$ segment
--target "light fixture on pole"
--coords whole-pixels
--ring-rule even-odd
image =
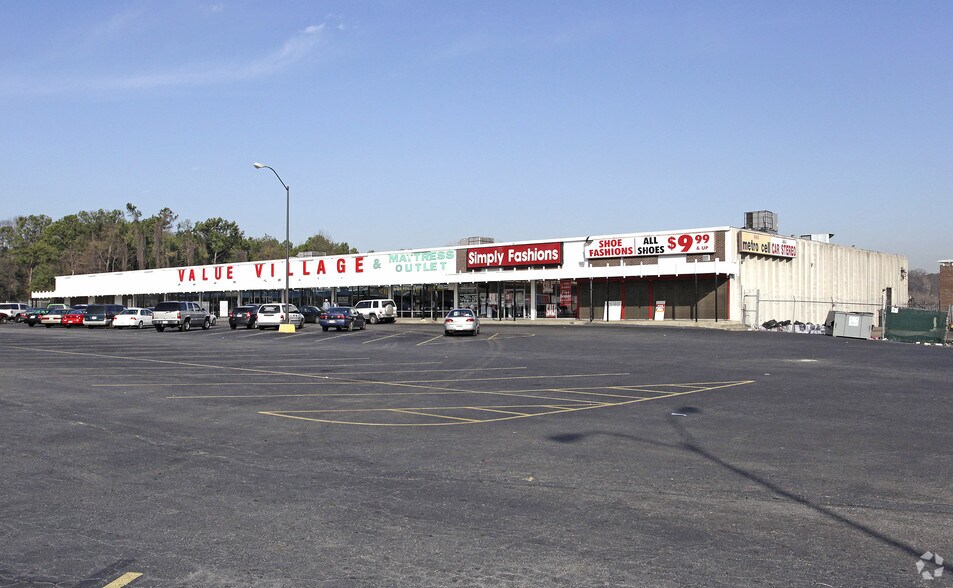
[[[285,250],[286,254],[285,261],[285,287],[284,291],[285,317],[285,322],[279,326],[279,332],[295,332],[295,327],[290,322],[290,298],[289,293],[290,259],[290,186],[284,183],[276,171],[270,166],[256,162],[252,165],[257,169],[261,169],[265,168],[271,170],[279,181],[286,191],[286,229]]]

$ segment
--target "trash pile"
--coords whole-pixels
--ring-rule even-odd
[[[804,334],[827,335],[831,335],[831,328],[823,324],[805,323],[798,321],[785,320],[779,321],[772,319],[761,324],[758,330],[784,332]]]

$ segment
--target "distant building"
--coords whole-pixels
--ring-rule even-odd
[[[948,311],[953,304],[953,260],[939,260],[940,268],[940,281],[939,296],[940,310]]]
[[[605,321],[630,320],[727,320],[754,326],[770,320],[823,323],[832,309],[873,313],[877,325],[885,303],[908,300],[907,257],[830,243],[830,232],[798,237],[777,234],[777,215],[764,211],[746,214],[746,229],[726,226],[636,232],[498,243],[487,237],[469,237],[461,245],[357,254],[325,255],[313,251],[291,259],[288,268],[292,304],[319,305],[326,299],[343,306],[374,298],[394,299],[401,317],[437,317],[446,309],[461,306],[473,308],[486,318],[515,320],[545,318]],[[220,313],[241,304],[281,300],[285,281],[285,259],[280,259],[99,274],[57,276],[53,291],[32,293],[33,301],[102,302],[151,307],[163,299],[199,300]],[[953,260],[945,266],[945,304],[953,304]]]

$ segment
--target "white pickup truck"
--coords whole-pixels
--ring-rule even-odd
[[[30,310],[30,306],[25,303],[0,303],[0,322],[5,322],[9,320],[16,321],[20,313]]]
[[[203,330],[211,327],[212,322],[210,314],[196,302],[174,301],[163,301],[156,305],[153,314],[153,325],[158,332],[163,332],[166,327],[176,327],[180,331],[188,331],[200,325]]]

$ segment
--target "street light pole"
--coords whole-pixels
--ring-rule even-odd
[[[252,165],[257,169],[261,169],[265,168],[271,170],[279,181],[286,191],[286,229],[285,250],[286,254],[285,261],[285,287],[284,291],[285,317],[285,323],[288,327],[283,326],[278,329],[283,332],[290,331],[294,332],[294,327],[290,326],[290,297],[289,293],[290,267],[290,186],[284,183],[277,172],[270,166],[256,162]]]

